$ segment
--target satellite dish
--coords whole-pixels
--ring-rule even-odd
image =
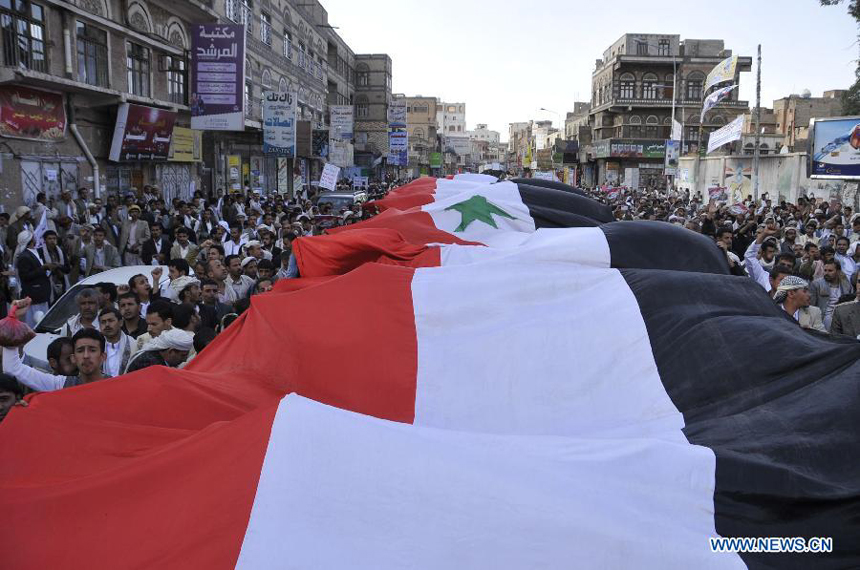
[[[801,93],[801,98],[806,99],[812,98],[811,97],[811,91],[808,89],[804,89]]]

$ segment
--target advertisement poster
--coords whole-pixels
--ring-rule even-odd
[[[118,106],[116,123],[109,156],[110,161],[156,161],[168,159],[174,126],[176,119],[176,113],[162,109],[127,103],[123,103]]]
[[[32,140],[55,142],[65,138],[67,123],[63,95],[54,93],[31,89],[23,86],[8,85],[0,87],[0,136]]]
[[[437,169],[442,167],[443,160],[442,153],[436,152],[431,152],[429,158],[430,169]]]
[[[241,172],[242,164],[240,155],[227,155],[227,178],[229,182],[229,186],[231,190],[242,190],[241,179]]]
[[[673,176],[677,174],[680,149],[680,140],[667,140],[665,144],[664,174]]]
[[[296,94],[291,92],[265,91],[263,95],[263,152],[268,155],[287,157],[296,157],[296,123],[297,101]]]
[[[406,128],[407,124],[407,102],[404,98],[392,99],[392,100],[388,107],[388,111],[387,115],[389,127],[394,128]]]
[[[291,175],[291,170],[289,167],[289,162],[287,158],[277,158],[277,192],[282,195],[287,195],[289,191],[289,178]]]
[[[244,25],[199,24],[191,26],[192,34],[191,64],[192,76],[190,93],[191,121],[191,128],[201,130],[244,131],[245,40]]]
[[[329,105],[330,117],[330,130],[332,138],[339,138],[343,140],[351,140],[353,137],[354,124],[353,105]]]
[[[168,160],[174,162],[202,162],[202,131],[193,130],[187,128],[174,126],[172,138],[169,151]]]
[[[332,139],[330,142],[329,155],[329,162],[343,168],[348,168],[353,166],[354,158],[354,148],[352,144],[343,140],[336,140]]]
[[[830,119],[818,119],[814,122],[811,135],[812,143],[810,178],[831,178],[860,179],[860,117],[846,117]]]
[[[665,154],[665,142],[638,141],[634,140],[622,140],[620,141],[611,143],[610,151],[609,155],[613,157],[636,158],[664,158]]]
[[[316,158],[328,158],[329,154],[329,131],[327,130],[314,129],[312,132],[312,156]]]
[[[405,129],[399,128],[397,129],[392,129],[389,135],[389,149],[388,164],[395,166],[407,166],[408,133]]]
[[[320,177],[319,186],[332,191],[335,189],[337,183],[340,170],[341,168],[330,163],[326,164]]]

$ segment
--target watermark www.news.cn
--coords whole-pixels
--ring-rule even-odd
[[[717,537],[709,538],[711,552],[758,553],[831,553],[833,549],[833,537],[812,537],[808,538],[800,537],[735,537],[731,538]]]

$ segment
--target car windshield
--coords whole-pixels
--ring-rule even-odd
[[[79,283],[74,286],[53,305],[36,327],[36,333],[54,333],[58,331],[69,318],[78,313],[78,308],[76,302],[76,296],[82,289],[93,286],[91,285],[87,286]]]
[[[338,213],[341,208],[351,209],[353,205],[354,200],[352,196],[327,196],[323,195],[318,200],[317,205],[321,207],[325,203],[331,203],[333,212]]]

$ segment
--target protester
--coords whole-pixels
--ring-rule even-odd
[[[136,294],[132,292],[123,293],[118,296],[118,305],[119,311],[122,317],[122,331],[135,340],[140,336],[147,332],[147,325],[145,320],[141,315],[141,306]]]
[[[78,314],[71,317],[63,326],[61,330],[61,336],[72,337],[80,330],[84,328],[95,329],[96,327],[95,321],[99,311],[99,302],[100,294],[95,288],[85,288],[78,293],[75,299],[76,304],[78,308]]]
[[[125,369],[125,373],[130,373],[151,366],[159,365],[173,367],[177,367],[188,359],[190,353],[193,349],[193,334],[174,328],[165,331],[145,344],[139,353],[134,356]]]
[[[106,340],[105,349],[104,376],[117,376],[124,371],[131,355],[134,351],[134,342],[122,329],[123,318],[119,310],[110,306],[99,313],[100,331]]]
[[[145,343],[157,337],[163,332],[172,328],[173,308],[175,305],[164,300],[156,300],[151,303],[147,309],[146,314],[147,332],[138,337],[136,345],[137,350],[141,350]]]
[[[17,404],[23,402],[23,391],[16,378],[8,374],[0,374],[0,423],[4,420],[13,407]]]
[[[105,338],[100,332],[89,328],[79,330],[72,338],[73,348],[73,360],[78,370],[78,375],[62,375],[45,373],[22,363],[18,348],[3,347],[2,352],[2,366],[3,372],[14,377],[21,383],[36,391],[52,391],[102,380],[105,376],[102,368],[106,358],[105,349]],[[24,299],[16,302],[16,311],[20,318],[31,306],[30,299]]]
[[[827,331],[822,320],[822,313],[818,307],[810,306],[809,283],[798,277],[790,275],[782,279],[773,300],[778,304],[799,323],[802,328],[811,329],[826,333]]]
[[[834,259],[824,260],[824,276],[812,282],[810,286],[811,299],[810,304],[817,307],[822,311],[825,327],[830,328],[833,310],[843,295],[852,293],[851,282],[842,274],[840,262]]]

